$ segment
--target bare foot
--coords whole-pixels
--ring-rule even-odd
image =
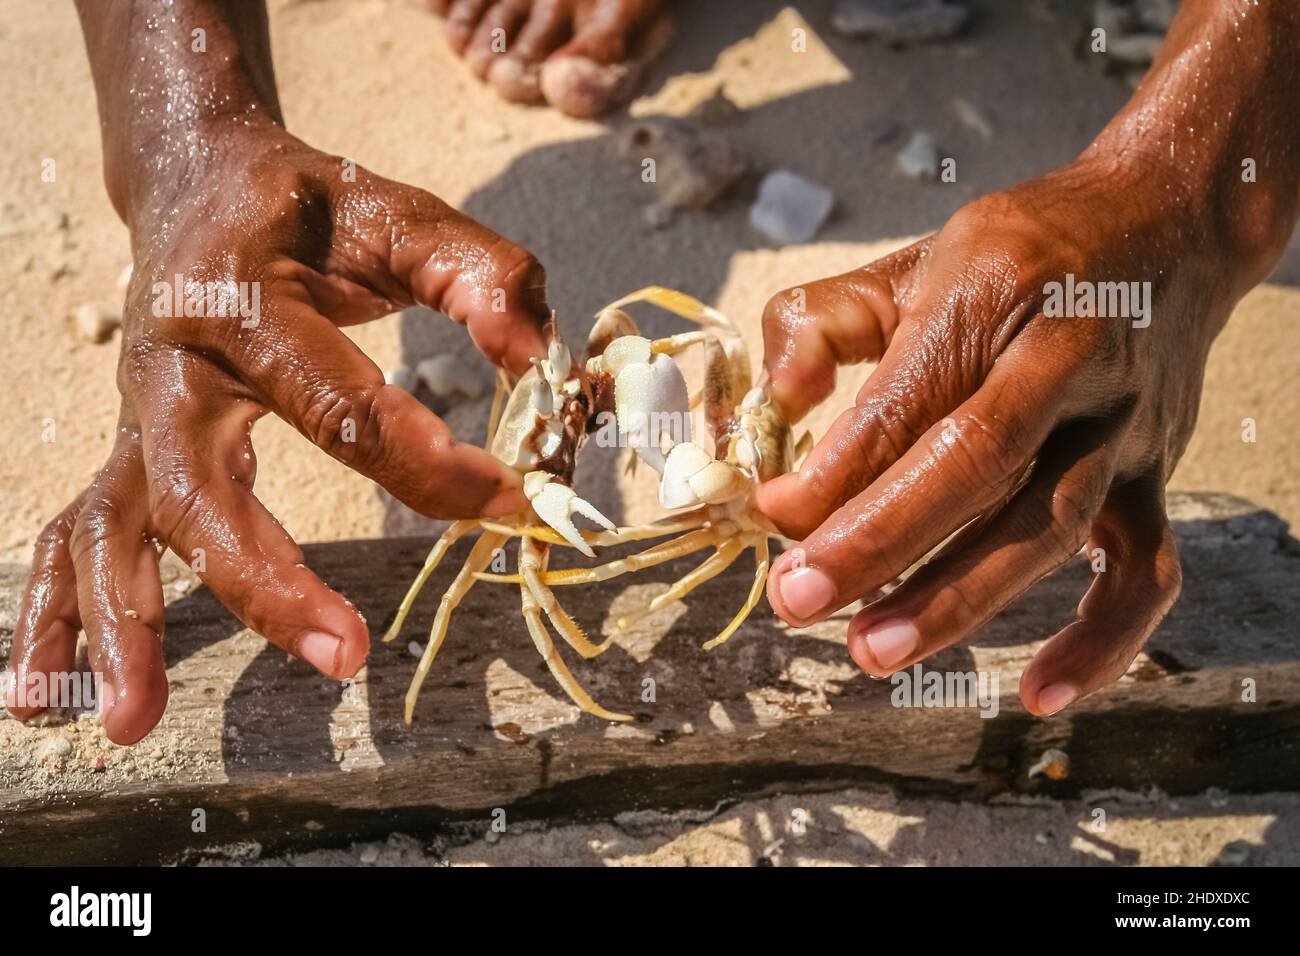
[[[445,16],[448,41],[480,79],[486,80],[504,99],[526,103],[546,102],[572,117],[589,118],[605,112],[632,96],[645,65],[663,50],[672,33],[667,0],[428,0],[433,11]]]

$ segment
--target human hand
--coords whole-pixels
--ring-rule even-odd
[[[464,324],[483,355],[519,373],[544,350],[545,276],[535,258],[421,190],[386,180],[304,145],[272,122],[214,134],[201,169],[191,165],[181,181],[150,185],[130,212],[135,266],[126,301],[118,382],[123,397],[115,446],[95,481],[41,533],[10,656],[15,681],[73,671],[78,630],[85,628],[93,671],[105,675],[102,720],[112,741],[132,744],[156,725],[167,703],[159,549],[170,546],[245,625],[334,678],[350,678],[363,664],[370,644],[366,624],[354,607],[304,566],[300,548],[251,492],[257,466],[249,435],[253,420],[272,410],[333,457],[376,481],[412,508],[432,517],[499,516],[524,506],[517,476],[481,448],[456,443],[445,424],[400,387],[385,385],[381,371],[340,330],[418,301]],[[182,302],[196,291],[214,295],[188,316]],[[31,717],[39,707],[17,707],[15,716]]]

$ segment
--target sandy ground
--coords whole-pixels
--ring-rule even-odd
[[[1078,27],[1065,2],[977,3],[974,27],[960,41],[902,52],[847,41],[828,31],[828,2],[692,3],[671,53],[654,72],[632,115],[681,114],[722,86],[744,114],[731,132],[758,170],[787,167],[829,186],[838,197],[834,216],[811,245],[773,249],[745,223],[749,184],[710,211],[685,213],[660,232],[642,224],[648,189],[613,144],[625,114],[599,124],[501,103],[448,52],[438,23],[415,2],[278,0],[272,4],[272,33],[282,101],[290,128],[311,144],[351,157],[376,172],[424,187],[536,251],[551,273],[552,302],[572,336],[600,304],[647,283],[672,285],[714,302],[738,320],[756,347],[761,304],[782,287],[856,266],[938,226],[963,202],[1071,159],[1123,102],[1128,89],[1070,53]],[[113,344],[91,345],[74,336],[68,313],[83,302],[115,302],[117,277],[129,262],[127,236],[102,191],[94,97],[72,5],[12,0],[0,28],[7,122],[0,166],[0,325],[9,410],[0,420],[0,559],[25,562],[39,528],[90,480],[108,449],[117,409]],[[873,796],[845,794],[813,801],[838,828],[792,855],[805,862],[1063,862],[1111,854],[1117,861],[1207,863],[1233,839],[1268,844],[1267,859],[1297,859],[1295,832],[1266,841],[1291,798],[1200,798],[1125,818],[1109,850],[1079,834],[1079,807],[917,807]],[[1287,430],[1300,414],[1300,350],[1293,344],[1300,311],[1300,245],[1294,241],[1273,279],[1245,299],[1211,355],[1198,431],[1172,485],[1183,490],[1230,490],[1294,519],[1300,515],[1300,439]],[[279,421],[263,420],[254,431],[260,459],[258,494],[301,541],[411,533],[427,524],[321,454]],[[506,836],[500,843],[449,849],[445,858],[461,862],[543,859],[620,862],[753,861],[755,844],[738,834],[784,808],[753,803],[698,824],[678,820],[672,838],[631,834],[614,824]],[[455,330],[433,316],[395,316],[349,332],[384,369],[448,349],[468,355]],[[893,154],[916,129],[930,129],[959,165],[956,184],[918,184],[893,170]],[[584,464],[584,488],[614,517],[643,514],[643,497],[600,460]],[[475,404],[440,409],[465,437],[474,438],[486,408]],[[961,122],[952,101],[960,93],[995,130],[989,143]],[[872,144],[873,124],[895,120],[903,132],[889,145]],[[792,28],[808,29],[808,52],[790,52]],[[1257,420],[1258,441],[1241,441],[1242,419]],[[57,162],[54,182],[40,178],[46,158]],[[862,377],[846,376],[840,392],[851,395]]]

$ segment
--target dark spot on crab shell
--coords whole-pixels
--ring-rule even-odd
[[[591,394],[591,404],[586,427],[588,433],[595,431],[601,424],[598,420],[599,413],[606,412],[613,414],[615,407],[615,385],[613,376],[606,371],[589,373],[586,377],[586,384]]]
[[[534,427],[526,438],[526,448],[537,457],[536,469],[548,472],[564,483],[571,485],[578,451],[589,428],[589,422],[594,416],[592,411],[593,399],[591,388],[585,381],[584,386],[577,394],[566,401],[563,411],[563,428],[559,448],[549,456],[541,456],[540,441],[545,431],[545,420],[539,416]]]

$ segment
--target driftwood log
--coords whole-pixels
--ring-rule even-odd
[[[569,659],[578,677],[602,704],[637,714],[635,723],[616,726],[579,713],[556,688],[526,636],[515,588],[480,584],[464,603],[421,698],[413,727],[402,723],[402,698],[416,663],[407,642],[423,640],[438,598],[466,550],[455,550],[429,584],[398,643],[375,646],[367,671],[347,687],[326,680],[245,630],[177,565],[170,565],[166,647],[172,695],[163,725],[134,749],[114,748],[88,715],[34,727],[0,719],[0,863],[139,863],[191,858],[215,847],[273,850],[371,837],[397,830],[419,834],[488,824],[499,809],[513,820],[597,818],[640,809],[711,808],[747,795],[870,785],[971,800],[1018,792],[1065,796],[1106,788],[1184,793],[1214,788],[1241,792],[1300,789],[1300,548],[1278,517],[1235,498],[1199,494],[1171,500],[1185,571],[1184,596],[1126,678],[1054,720],[1040,721],[1023,712],[1015,689],[1019,675],[1040,641],[1068,620],[1091,572],[1081,561],[1040,584],[968,644],[933,659],[927,669],[999,676],[998,715],[983,718],[978,707],[895,707],[891,683],[870,680],[852,666],[843,648],[844,616],[807,631],[789,631],[763,606],[728,644],[709,653],[700,649],[742,599],[752,567],[737,566],[682,603],[659,612],[594,663]],[[325,580],[352,599],[380,633],[426,553],[429,540],[395,539],[309,546],[306,560]],[[628,580],[561,590],[566,604],[589,631],[599,631],[612,612],[648,598],[692,565],[689,559]],[[8,642],[24,573],[13,565],[0,571],[0,644]],[[1069,755],[1070,773],[1060,780],[1031,771],[1053,747]]]

